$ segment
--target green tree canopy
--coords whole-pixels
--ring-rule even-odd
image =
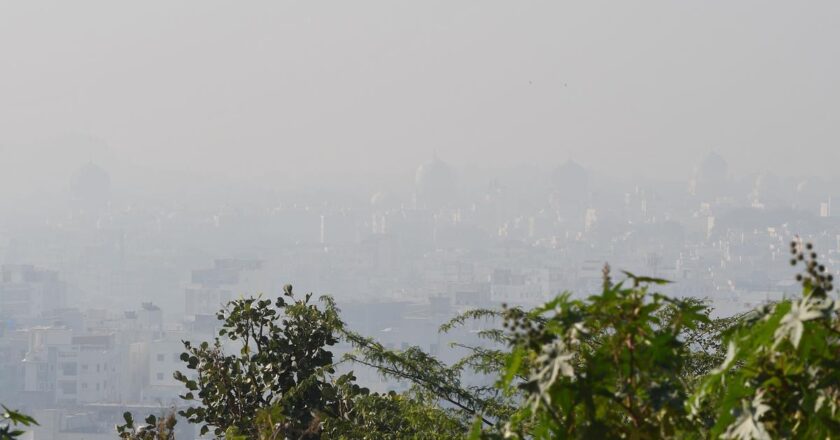
[[[180,413],[188,422],[202,425],[202,432],[232,439],[441,439],[464,438],[550,439],[625,438],[631,439],[694,438],[755,439],[786,438],[840,438],[840,307],[833,296],[833,280],[810,245],[796,241],[791,244],[792,265],[803,265],[801,296],[769,304],[744,315],[713,320],[706,302],[694,298],[674,299],[656,291],[668,281],[626,273],[623,280],[613,284],[606,266],[601,292],[581,299],[565,293],[530,311],[516,307],[470,310],[441,325],[442,333],[479,319],[487,324],[478,332],[485,344],[452,344],[468,352],[460,361],[448,365],[417,347],[396,351],[347,329],[330,297],[313,304],[310,294],[296,299],[289,285],[278,299],[244,298],[230,302],[218,315],[223,325],[213,343],[185,343],[186,373],[175,373],[187,390],[182,399],[193,405]],[[409,392],[378,394],[359,386],[352,372],[338,374],[335,367],[343,362],[365,365],[388,377],[413,384]],[[123,438],[172,438],[168,419],[147,419],[147,425],[136,427],[128,414],[119,432]],[[335,359],[330,348],[343,339],[355,349],[340,359]],[[467,385],[466,375],[491,378],[485,385]],[[225,353],[224,346],[229,341],[240,343],[237,353]]]

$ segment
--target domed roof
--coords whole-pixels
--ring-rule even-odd
[[[728,174],[728,165],[725,159],[720,155],[715,152],[710,152],[703,160],[697,170],[697,179],[703,181],[722,181],[726,179]]]
[[[419,187],[438,184],[449,184],[454,180],[451,168],[437,157],[436,157],[431,160],[420,165],[417,169],[415,175],[415,185]]]
[[[577,186],[575,187],[585,186],[588,182],[588,172],[579,164],[572,160],[568,160],[567,162],[555,168],[551,175],[552,184],[557,188],[570,187]]]

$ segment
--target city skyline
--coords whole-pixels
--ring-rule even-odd
[[[633,402],[654,399],[651,419],[660,424],[662,389],[681,418],[690,395],[724,364],[774,366],[777,359],[726,352],[730,330],[763,313],[786,314],[750,348],[776,338],[768,352],[810,374],[832,364],[799,360],[797,346],[837,348],[822,335],[838,326],[827,299],[840,272],[840,69],[840,3],[771,1],[610,3],[468,1],[236,3],[198,0],[133,2],[0,1],[0,403],[36,418],[22,440],[112,439],[125,410],[139,418],[197,404],[185,384],[203,398],[222,388],[195,375],[237,380],[251,404],[276,391],[259,409],[286,410],[277,404],[290,391],[333,390],[338,380],[355,394],[335,405],[354,410],[356,403],[448,419],[457,432],[475,418],[489,431],[536,408],[528,391],[590,382],[581,360],[617,334],[609,356],[592,357],[595,367],[631,378],[604,381],[608,423],[639,423]],[[305,403],[294,411],[306,429],[346,420]],[[207,438],[195,414],[177,416],[178,439]],[[819,414],[825,398],[840,406],[834,383],[824,389],[807,388]],[[383,359],[407,361],[412,377],[381,373]],[[562,409],[564,422],[601,411]],[[259,325],[224,326],[223,321],[258,317]],[[213,370],[224,351],[238,368]],[[254,411],[236,421],[253,434]],[[762,407],[762,390],[742,408]],[[234,334],[259,327],[260,336]],[[209,423],[222,434],[223,417]],[[430,373],[426,388],[414,378]],[[699,427],[694,419],[672,424]]]

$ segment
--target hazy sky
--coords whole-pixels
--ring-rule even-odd
[[[491,167],[514,163],[561,163],[570,157],[599,171],[681,178],[712,149],[727,157],[734,170],[832,175],[840,158],[840,2],[740,1],[601,2],[457,1],[324,1],[266,2],[166,1],[0,1],[0,153],[32,165],[54,160],[24,146],[47,140],[89,136],[105,144],[69,153],[62,161],[122,160],[164,169],[270,177],[356,174],[387,169],[409,170],[435,152],[456,166],[475,164]],[[8,164],[3,173],[38,172]]]

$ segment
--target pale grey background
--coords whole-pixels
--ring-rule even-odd
[[[0,185],[4,194],[65,183],[75,164],[92,160],[107,167],[119,183],[153,184],[152,172],[242,180],[278,188],[306,179],[332,184],[405,174],[436,152],[455,167],[500,167],[519,164],[559,164],[570,158],[599,173],[683,179],[710,150],[726,156],[732,172],[833,175],[839,155],[840,2],[831,1],[598,2],[462,1],[423,1],[413,2],[374,1],[330,2],[110,1],[0,2]]]

